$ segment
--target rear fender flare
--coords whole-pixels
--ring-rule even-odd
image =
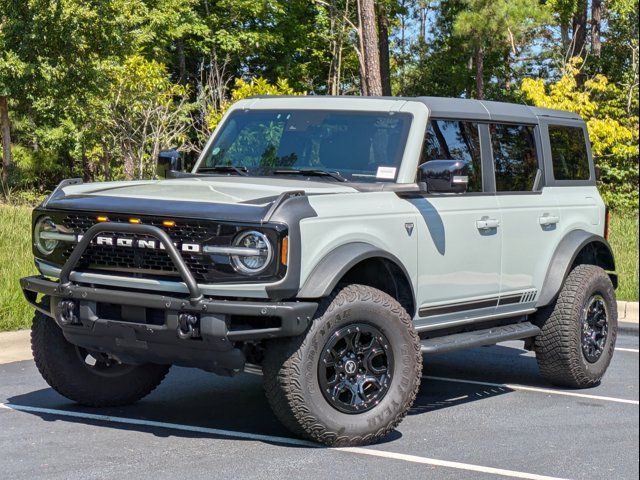
[[[583,230],[573,230],[564,237],[558,245],[551,259],[539,297],[535,307],[539,308],[551,304],[555,299],[559,293],[566,278],[569,274],[578,256],[584,247],[594,242],[598,247],[603,249],[607,252],[608,262],[601,266],[606,270],[610,272],[615,272],[615,264],[612,250],[608,242],[602,237]],[[617,284],[617,276],[613,273],[609,273],[615,287]]]

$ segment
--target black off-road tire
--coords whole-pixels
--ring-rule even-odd
[[[31,332],[31,346],[36,366],[47,383],[60,394],[82,405],[94,407],[108,407],[128,405],[137,401],[152,392],[162,381],[171,367],[164,365],[148,364],[133,366],[116,366],[121,369],[112,375],[102,375],[94,372],[85,363],[75,346],[66,340],[61,330],[54,320],[37,311],[33,320]]]
[[[536,357],[542,376],[552,384],[563,387],[576,388],[587,388],[599,384],[609,365],[614,352],[617,333],[617,307],[614,288],[609,276],[602,268],[592,265],[578,265],[567,277],[555,304],[538,313],[538,322],[542,333],[535,338]],[[600,295],[604,300],[607,311],[608,332],[601,355],[595,362],[588,362],[582,348],[582,319],[589,301],[595,295]]]
[[[349,285],[339,288],[322,302],[314,320],[306,332],[296,337],[271,341],[267,346],[263,367],[265,392],[272,409],[281,422],[296,435],[331,446],[354,446],[374,443],[387,435],[402,421],[413,403],[419,389],[422,369],[422,358],[419,338],[408,313],[397,301],[385,293],[371,287],[359,285]],[[386,338],[393,357],[393,367],[389,367],[392,379],[385,394],[371,410],[355,413],[344,413],[331,405],[320,387],[318,370],[321,356],[328,341],[337,332],[358,324],[367,324],[379,330]]]

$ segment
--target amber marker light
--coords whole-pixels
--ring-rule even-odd
[[[288,237],[284,237],[282,241],[281,248],[281,264],[287,266],[288,264]]]
[[[99,222],[108,222],[109,220],[110,219],[106,216],[97,216],[96,220]]]
[[[140,224],[142,223],[140,219],[138,218],[129,218],[129,223],[134,224]]]
[[[162,223],[163,226],[166,227],[173,227],[176,225],[175,221],[171,220],[164,220]]]

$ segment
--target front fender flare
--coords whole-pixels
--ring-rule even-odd
[[[329,295],[344,276],[350,269],[359,263],[370,258],[383,258],[392,262],[401,269],[411,285],[411,278],[400,260],[392,254],[366,242],[352,242],[340,246],[331,251],[321,260],[315,266],[305,281],[298,293],[297,298],[320,298]]]
[[[591,243],[595,243],[606,250],[610,256],[611,260],[611,264],[606,266],[605,270],[615,271],[615,264],[612,250],[608,242],[602,237],[583,230],[573,230],[564,237],[558,245],[552,257],[536,306],[538,308],[551,304],[555,300],[579,253],[585,246]]]

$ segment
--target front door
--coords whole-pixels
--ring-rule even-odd
[[[497,198],[490,190],[491,183],[486,181],[493,173],[483,160],[482,150],[487,151],[486,138],[486,125],[468,121],[430,120],[420,163],[435,160],[453,159],[468,162],[470,171],[467,193],[457,194],[424,194],[408,199],[416,208],[419,213],[415,233],[418,237],[418,274],[416,327],[426,329],[453,322],[464,322],[494,314],[500,289],[502,218]],[[482,170],[488,170],[484,176]]]

